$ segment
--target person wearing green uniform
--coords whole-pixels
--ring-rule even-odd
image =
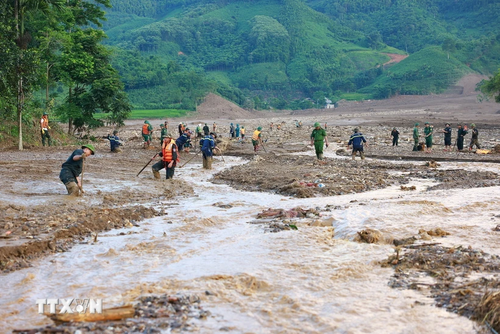
[[[160,126],[161,130],[161,134],[159,135],[161,135],[160,140],[161,140],[161,144],[163,144],[163,140],[167,137],[167,131],[168,133],[167,129],[164,124],[161,124]]]
[[[424,131],[426,143],[426,152],[429,153],[432,151],[433,139],[433,127],[427,122],[426,121]]]
[[[322,160],[323,158],[323,147],[326,142],[326,147],[329,147],[326,131],[322,129],[319,122],[314,123],[314,131],[313,129],[310,139],[311,137],[311,145],[314,145],[317,158],[317,159]]]
[[[419,128],[418,130],[419,123],[415,123],[414,129],[413,130],[413,134],[414,144],[413,151],[418,151],[419,139]]]

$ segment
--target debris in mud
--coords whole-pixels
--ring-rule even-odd
[[[309,209],[305,210],[299,207],[289,210],[279,209],[272,209],[270,208],[261,212],[257,214],[257,218],[303,218],[307,217],[308,218],[312,218],[321,214],[315,209]]]
[[[430,168],[436,168],[440,166],[441,165],[436,162],[437,161],[432,160],[430,161],[425,163],[425,167],[426,166]]]
[[[214,206],[221,208],[226,209],[232,208],[233,206],[229,204],[225,204],[221,202],[217,202],[211,205]]]
[[[415,185],[409,187],[401,185],[400,189],[404,191],[412,191],[416,190],[416,186],[413,186]]]
[[[493,231],[500,231],[500,224],[498,224],[494,229],[493,227]]]
[[[358,231],[356,236],[353,241],[368,243],[392,243],[393,241],[392,237],[384,236],[384,234],[380,231],[375,229],[369,228],[367,228],[361,231]]]
[[[436,228],[434,229],[433,229],[426,231],[424,229],[420,229],[419,232],[419,234],[421,234],[425,233],[430,236],[439,237],[450,235],[451,234],[445,231],[440,228]]]
[[[156,333],[173,330],[184,331],[188,331],[197,330],[196,325],[190,320],[195,319],[203,319],[209,316],[211,312],[204,310],[200,303],[200,298],[195,295],[178,295],[144,296],[140,297],[130,313],[131,317],[122,320],[114,321],[82,322],[66,322],[52,326],[48,326],[41,328],[26,330],[14,330],[13,333],[75,333],[77,330],[80,333],[93,333],[97,332],[102,333]]]
[[[446,308],[447,311],[459,314],[483,323],[487,321],[494,330],[500,330],[500,280],[484,277],[489,274],[497,274],[500,270],[500,257],[493,255],[489,255],[480,250],[476,250],[471,247],[445,247],[438,244],[425,244],[413,246],[402,246],[405,252],[400,255],[401,247],[396,248],[397,253],[381,263],[382,266],[393,266],[395,273],[389,283],[390,287],[423,290],[428,289],[428,294],[436,300],[436,306]],[[422,273],[434,278],[436,282],[430,284],[421,282]],[[482,277],[472,279],[472,275],[477,277],[479,273]]]

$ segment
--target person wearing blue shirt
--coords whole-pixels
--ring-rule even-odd
[[[213,154],[213,150],[217,147],[216,146],[215,140],[216,136],[214,133],[210,133],[210,134],[201,139],[199,143],[200,145],[203,157],[203,168],[206,169],[212,169]]]
[[[180,137],[176,139],[175,143],[177,147],[179,152],[184,151],[184,149],[186,145],[190,139],[190,135],[189,128],[186,128]],[[189,153],[189,148],[186,148],[186,153]]]
[[[119,153],[122,151],[119,147],[123,144],[122,143],[117,135],[119,131],[115,130],[114,129],[112,137],[111,135],[108,135],[107,139],[110,141],[110,148],[111,152],[115,153]]]
[[[363,143],[367,143],[367,142],[363,135],[360,133],[358,128],[355,128],[353,133],[350,138],[348,144],[348,149],[351,144],[352,146],[352,159],[355,160],[356,154],[356,152],[360,152],[361,159],[364,160],[365,158],[363,147]]]

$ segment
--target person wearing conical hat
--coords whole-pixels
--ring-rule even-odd
[[[318,160],[322,160],[323,158],[323,148],[326,142],[326,147],[328,147],[329,146],[326,132],[321,126],[319,122],[315,122],[317,123],[314,123],[314,128],[312,132],[310,137],[311,141],[311,146],[313,146],[314,145],[316,156]]]
[[[62,168],[60,172],[59,178],[63,183],[65,185],[69,195],[76,196],[80,196],[81,186],[81,178],[78,178],[82,172],[84,159],[89,156],[95,154],[95,150],[94,145],[88,144],[83,146],[79,149],[75,150],[66,161],[62,164]]]

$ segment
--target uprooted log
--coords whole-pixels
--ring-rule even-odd
[[[126,305],[126,306],[104,309],[102,313],[76,313],[54,314],[45,314],[49,317],[57,324],[67,322],[89,322],[108,321],[112,321],[125,319],[134,317],[135,312],[135,308],[131,305]]]

